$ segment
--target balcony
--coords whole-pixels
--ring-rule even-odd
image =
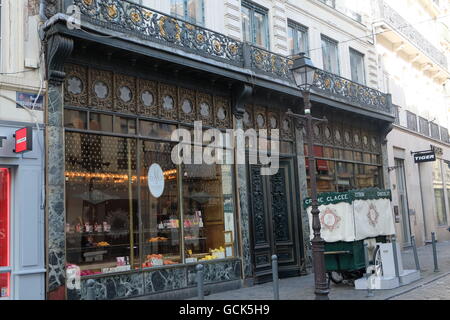
[[[258,81],[269,88],[282,88],[280,91],[298,96],[298,92],[290,71],[293,61],[285,57],[234,39],[203,27],[198,26],[126,0],[66,0],[57,7],[50,13],[65,12],[70,5],[74,4],[80,9],[81,15],[82,27],[85,31],[89,29],[129,41],[137,42],[142,45],[160,50],[218,68],[227,72],[227,76],[237,73],[244,81],[254,83]],[[322,101],[331,100],[338,104],[349,105],[365,114],[380,115],[385,119],[393,119],[393,112],[388,95],[318,69],[315,78],[313,93],[322,97]]]
[[[414,57],[414,62],[419,62],[424,65],[433,73],[443,78],[447,77],[446,72],[448,75],[448,63],[445,55],[431,43],[417,30],[397,12],[383,1],[379,2],[380,17],[384,23],[381,27],[381,35],[393,43],[397,51],[402,50]],[[409,42],[409,45],[404,42]],[[388,32],[390,30],[393,32]]]

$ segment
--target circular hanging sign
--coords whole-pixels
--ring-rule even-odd
[[[148,186],[151,194],[156,198],[158,198],[163,194],[164,190],[164,186],[165,184],[163,171],[159,164],[152,164],[149,169],[148,172]]]

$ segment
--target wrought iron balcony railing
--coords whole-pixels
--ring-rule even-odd
[[[94,24],[121,31],[127,31],[135,34],[141,38],[164,43],[190,51],[195,53],[225,60],[227,62],[236,65],[241,65],[243,61],[242,48],[242,43],[224,35],[207,29],[164,14],[157,11],[132,2],[127,0],[73,0],[73,4],[79,7],[84,19]]]
[[[423,52],[442,67],[448,70],[448,62],[446,56],[441,52],[432,44],[417,30],[409,23],[396,11],[384,2],[385,1],[380,0],[381,18],[394,29],[402,35]]]
[[[67,9],[69,5],[76,5],[80,10],[82,17],[82,22],[86,22],[96,27],[134,36],[139,39],[159,43],[170,48],[174,48],[213,60],[220,61],[241,68],[245,72],[251,72],[258,76],[265,77],[291,87],[296,87],[290,69],[294,61],[286,57],[234,39],[203,27],[192,24],[127,0],[64,0],[64,6],[55,9],[53,13]],[[324,71],[319,69],[316,74],[313,90],[317,93],[342,102],[348,102],[357,106],[362,106],[378,112],[393,114],[387,95],[378,91]]]

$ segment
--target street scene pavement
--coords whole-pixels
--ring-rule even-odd
[[[380,290],[374,291],[373,297],[367,297],[367,290],[355,290],[354,287],[347,284],[331,284],[329,298],[332,300],[385,300],[389,299],[402,300],[417,300],[446,299],[450,300],[450,242],[442,242],[437,244],[438,263],[439,271],[435,273],[433,259],[432,246],[429,245],[418,248],[418,253],[421,271],[421,279],[414,283],[391,290]],[[314,275],[310,274],[306,276],[282,279],[280,281],[280,300],[311,300],[315,299],[314,290]],[[264,284],[205,296],[205,300],[273,300],[273,283]],[[402,256],[404,269],[415,269],[415,263],[412,249],[407,249],[402,252]]]

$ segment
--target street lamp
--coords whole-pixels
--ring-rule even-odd
[[[315,292],[317,300],[328,300],[329,288],[326,273],[324,253],[325,249],[325,242],[320,236],[321,225],[319,216],[320,212],[318,208],[317,193],[316,170],[316,161],[314,152],[313,129],[313,121],[320,122],[327,122],[327,118],[321,119],[313,118],[311,114],[310,89],[313,84],[316,70],[311,60],[304,53],[300,53],[295,59],[291,70],[293,74],[296,84],[302,92],[305,110],[305,115],[294,114],[289,108],[287,115],[292,117],[306,120],[308,147],[308,151],[310,178],[312,209],[311,213],[313,218],[312,224],[314,236],[312,241],[313,262],[315,282]]]

